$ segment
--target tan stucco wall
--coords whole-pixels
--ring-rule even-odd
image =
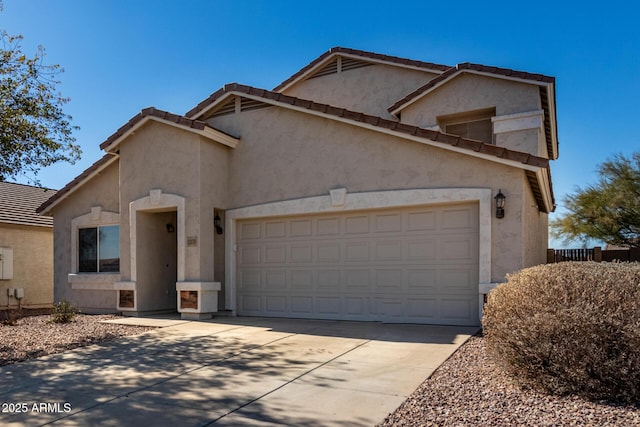
[[[401,122],[427,128],[439,125],[437,118],[441,116],[495,107],[497,116],[534,111],[541,109],[539,90],[538,86],[501,79],[469,74],[462,74],[452,79],[442,86],[425,95],[414,103],[401,110]],[[536,155],[546,155],[546,147],[543,134],[537,129],[524,130],[498,134],[496,138],[496,145],[518,151],[530,153]]]
[[[525,196],[523,210],[525,213],[523,224],[524,247],[523,262],[523,267],[528,267],[546,263],[546,250],[548,246],[548,214],[539,211],[535,198],[529,186],[525,182],[523,191]]]
[[[374,115],[389,119],[393,118],[386,109],[397,101],[438,75],[437,74],[416,70],[408,69],[380,64],[376,64],[306,80],[297,84],[282,93],[288,95]]]
[[[24,297],[21,305],[25,308],[32,308],[51,307],[53,303],[53,229],[49,227],[25,226],[0,223],[0,247],[5,247],[13,249],[13,280],[0,280],[0,310],[7,308],[9,303],[12,308],[18,308],[18,301],[14,298],[7,298],[7,288],[24,288]]]
[[[524,175],[520,169],[417,143],[294,111],[276,107],[214,118],[209,121],[219,129],[240,135],[242,141],[230,154],[229,185],[229,209],[269,202],[327,194],[331,188],[346,187],[349,193],[381,190],[460,187],[491,188],[494,194],[500,187],[508,198],[508,215],[500,220],[493,218],[492,237],[492,280],[502,280],[505,274],[523,267],[523,237],[522,232]]]
[[[91,207],[100,206],[105,211],[120,213],[119,201],[118,176],[118,162],[116,161],[96,176],[88,183],[78,188],[69,196],[58,203],[53,209],[54,225],[54,246],[55,250],[54,267],[54,298],[56,302],[64,299],[70,301],[87,313],[106,312],[113,312],[116,308],[116,292],[112,290],[72,290],[68,277],[71,272],[72,261],[71,240],[71,221],[77,217],[91,212]]]
[[[150,190],[159,189],[164,193],[177,195],[186,198],[186,225],[185,236],[197,238],[197,244],[187,246],[186,261],[186,281],[213,281],[213,226],[214,208],[224,203],[226,198],[228,169],[227,168],[228,148],[211,142],[197,135],[162,124],[150,122],[120,145],[120,167],[121,179],[120,198],[123,206],[127,206],[132,201],[148,196]],[[129,280],[131,276],[129,241],[129,212],[123,210],[121,217],[121,273],[123,281]]]

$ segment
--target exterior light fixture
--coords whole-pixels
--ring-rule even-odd
[[[167,223],[166,225],[166,229],[168,233],[173,233],[175,230],[175,228],[173,224],[171,223]]]
[[[221,219],[219,215],[217,213],[214,218],[214,224],[216,231],[216,233],[220,235],[223,234],[223,229],[221,225]]]
[[[504,209],[506,196],[501,192],[501,188],[495,197],[496,213],[496,218],[503,218],[505,213]]]

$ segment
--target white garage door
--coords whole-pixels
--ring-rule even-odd
[[[238,311],[240,315],[442,324],[453,325],[478,325],[478,204],[460,204],[294,217],[284,217],[239,221],[237,225],[237,285]]]

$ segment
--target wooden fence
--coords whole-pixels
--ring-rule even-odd
[[[592,248],[572,249],[547,249],[547,263],[554,263],[568,261],[582,261],[609,262],[616,261],[627,262],[640,261],[640,248],[632,248],[620,250],[602,250],[601,247],[596,247]]]

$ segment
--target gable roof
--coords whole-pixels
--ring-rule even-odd
[[[214,128],[201,121],[168,112],[151,107],[142,110],[100,144],[100,148],[106,151],[114,151],[121,142],[150,120],[156,121],[201,135],[211,140],[228,146],[234,149],[238,142],[238,139]]]
[[[548,159],[481,142],[407,124],[363,113],[286,95],[280,93],[233,83],[225,86],[211,95],[186,114],[187,117],[201,117],[231,95],[237,95],[262,101],[266,103],[325,117],[386,133],[391,133],[401,137],[432,143],[443,148],[497,161],[507,162],[524,167],[529,166],[534,169],[548,166]]]
[[[390,106],[387,110],[393,115],[397,115],[401,110],[417,101],[427,94],[463,73],[468,73],[522,82],[540,86],[540,92],[542,107],[544,111],[544,124],[548,155],[550,159],[558,159],[558,146],[555,101],[555,78],[540,74],[531,73],[509,69],[470,63],[461,63],[449,69]]]
[[[282,92],[298,82],[308,78],[338,56],[363,60],[367,62],[385,64],[420,70],[435,73],[440,73],[446,71],[450,66],[392,56],[359,50],[342,47],[333,47],[308,64],[297,72],[274,88],[273,92]]]
[[[44,217],[37,214],[36,209],[44,202],[52,196],[56,194],[56,190],[14,183],[4,182],[0,182],[0,223],[46,227],[50,228],[53,227],[53,219],[49,217]]]
[[[82,185],[105,169],[105,168],[118,159],[117,155],[111,154],[105,154],[105,155],[86,169],[61,189],[44,201],[35,211],[41,215],[49,214],[51,209],[59,202],[61,201],[76,190]]]

